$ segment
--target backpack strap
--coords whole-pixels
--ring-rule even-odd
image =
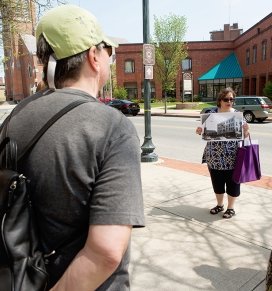
[[[36,134],[32,139],[27,145],[19,156],[17,161],[19,161],[26,155],[30,153],[30,152],[38,141],[47,130],[59,119],[68,112],[74,108],[84,103],[91,102],[85,99],[81,99],[83,100],[77,100],[69,104],[57,113],[49,120],[47,122]]]
[[[6,136],[8,124],[12,116],[7,117],[8,119],[4,126],[1,128],[4,132],[4,138],[0,144],[0,155],[4,148],[6,148],[6,167],[10,168],[17,171],[17,162],[30,153],[30,152],[38,141],[47,130],[59,119],[68,112],[74,108],[84,103],[91,102],[85,99],[80,99],[82,100],[77,100],[69,104],[61,110],[48,120],[44,126],[39,130],[26,146],[21,153],[17,160],[17,145],[15,141]]]
[[[6,137],[1,141],[0,146],[0,153],[4,150],[5,146],[9,143],[10,139],[9,137]]]

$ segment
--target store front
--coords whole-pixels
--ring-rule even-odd
[[[237,95],[242,95],[242,89],[243,73],[237,58],[235,54],[231,53],[230,55],[208,71],[198,78],[199,84],[199,96],[202,101],[213,101],[217,99],[219,92],[223,89],[227,87],[231,87],[235,91]]]

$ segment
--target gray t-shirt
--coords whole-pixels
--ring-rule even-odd
[[[57,256],[52,258],[48,268],[51,276],[51,281],[49,288],[60,277],[72,259],[84,244],[87,234],[89,225],[109,224],[120,225],[131,225],[136,228],[144,225],[143,204],[140,165],[140,149],[139,140],[135,128],[129,119],[115,109],[105,105],[83,91],[66,88],[53,92],[38,93],[24,100],[17,105],[10,122],[8,133],[17,141],[19,153],[40,128],[58,111],[73,101],[86,98],[92,101],[81,105],[69,112],[60,119],[45,133],[24,162],[19,165],[19,169],[31,180],[30,187],[33,194],[33,202],[43,247],[47,252],[57,248]],[[129,252],[128,250],[118,269],[98,290],[129,290],[128,272]],[[66,251],[62,244],[70,246]]]

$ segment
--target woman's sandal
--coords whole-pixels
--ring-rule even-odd
[[[235,213],[234,209],[227,209],[223,215],[223,218],[228,219],[235,215]]]
[[[214,215],[220,213],[218,212],[222,212],[224,209],[224,205],[220,206],[218,205],[216,206],[210,210],[210,214]]]

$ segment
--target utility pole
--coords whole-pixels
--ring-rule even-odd
[[[145,78],[144,81],[144,107],[145,129],[145,133],[144,142],[140,149],[142,149],[141,160],[143,162],[157,162],[158,158],[157,154],[153,152],[155,148],[152,142],[151,131],[151,106],[150,102],[151,96],[151,90],[150,79],[153,78],[153,66],[148,63],[154,64],[153,60],[155,59],[154,52],[151,45],[149,45],[150,40],[149,21],[149,0],[143,0],[142,4],[143,8],[143,35],[144,49],[144,53],[146,52],[147,57],[144,61]]]

